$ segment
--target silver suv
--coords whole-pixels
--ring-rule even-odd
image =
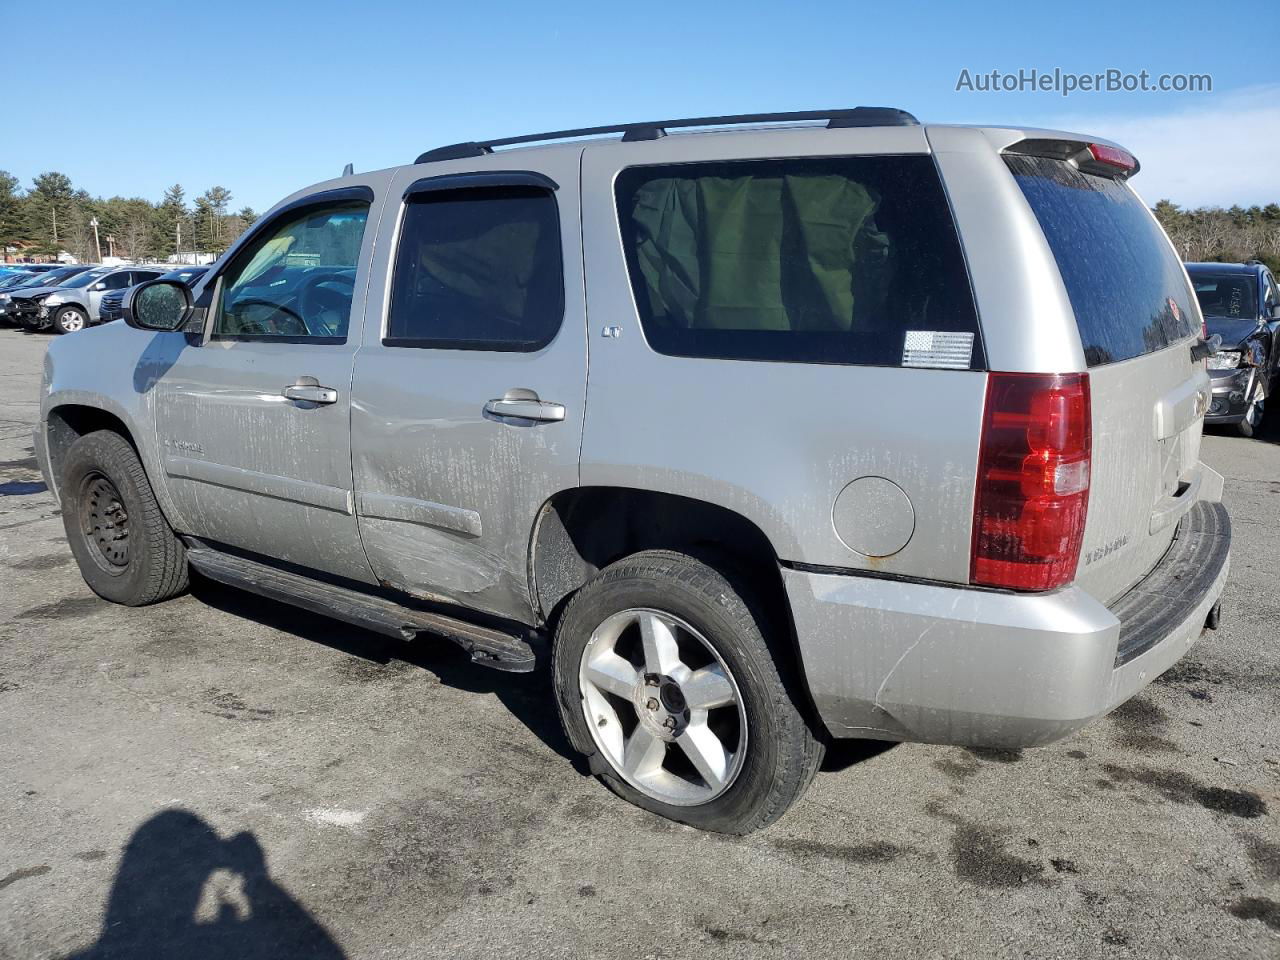
[[[400,638],[449,637],[490,668],[529,672],[546,651],[566,735],[610,789],[648,810],[701,828],[742,834],[775,821],[807,788],[832,737],[1011,747],[1048,744],[1113,709],[1170,667],[1216,618],[1231,546],[1221,478],[1198,460],[1208,386],[1200,311],[1177,253],[1126,181],[1139,165],[1116,144],[1060,131],[922,125],[898,110],[864,108],[826,113],[710,118],[563,132],[433,149],[409,165],[317,184],[275,206],[192,290],[159,280],[126,295],[125,321],[50,345],[36,443],[84,578],[99,595],[131,606],[161,601],[185,589],[189,571]]]
[[[12,298],[14,312],[18,320],[30,329],[52,329],[55,333],[64,334],[80,331],[100,320],[100,304],[106,293],[160,277],[168,268],[153,269],[130,266],[103,266],[90,269],[56,287],[42,287],[18,291]]]

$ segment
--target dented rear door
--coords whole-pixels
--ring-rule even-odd
[[[532,623],[528,567],[530,535],[542,504],[557,491],[577,486],[586,376],[586,347],[578,200],[578,151],[521,151],[517,171],[504,156],[419,165],[397,172],[379,234],[363,346],[356,360],[353,386],[352,449],[358,523],[368,557],[380,583],[425,599],[455,603],[500,616]]]

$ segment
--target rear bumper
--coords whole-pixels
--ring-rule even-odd
[[[1047,594],[1017,594],[866,577],[783,570],[805,671],[815,706],[832,735],[970,745],[1014,747],[1041,745],[1065,737],[1124,702],[1174,664],[1200,635],[1207,616],[1222,592],[1229,569],[1230,521],[1222,504],[1201,501],[1186,515],[1168,552],[1148,576],[1109,608],[1075,586]]]

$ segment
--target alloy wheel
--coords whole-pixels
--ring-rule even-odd
[[[578,676],[585,719],[598,749],[622,779],[652,799],[673,805],[692,806],[710,802],[729,788],[740,772],[746,755],[747,721],[742,695],[727,665],[709,641],[689,623],[667,612],[634,607],[609,616],[594,630],[582,654]]]

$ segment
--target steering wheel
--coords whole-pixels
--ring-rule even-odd
[[[282,336],[311,336],[311,332],[302,316],[290,308],[269,300],[258,298],[248,298],[234,303],[236,314],[244,308],[253,305],[263,306],[284,315],[289,322],[287,326],[294,329],[283,329],[285,324],[273,324],[278,329],[266,329],[266,325],[261,321],[243,322],[240,325],[242,333],[251,333]],[[249,329],[256,326],[261,329]]]
[[[339,332],[336,326],[323,319],[327,313],[338,314],[339,322],[350,313],[354,290],[354,277],[345,273],[329,272],[308,277],[298,289],[298,304],[303,315],[312,318],[321,329],[314,331],[315,335],[326,336],[336,336]],[[338,284],[348,289],[340,291],[323,284]]]

